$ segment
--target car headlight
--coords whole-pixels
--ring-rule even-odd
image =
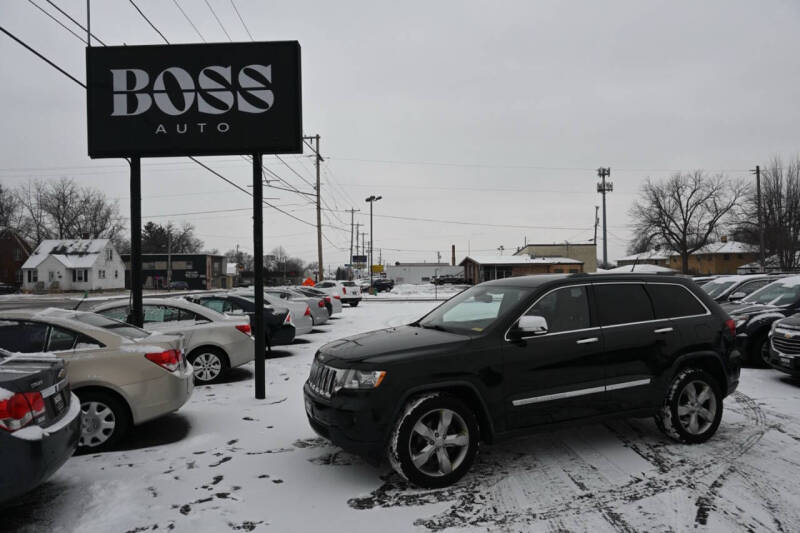
[[[365,371],[350,369],[344,371],[339,381],[337,388],[342,389],[360,390],[377,388],[382,382],[386,375],[386,371]]]

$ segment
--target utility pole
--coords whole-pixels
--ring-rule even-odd
[[[608,263],[607,246],[607,226],[606,203],[606,194],[613,191],[613,182],[606,182],[606,178],[610,176],[610,167],[604,168],[600,167],[597,171],[601,181],[597,185],[597,192],[602,194],[603,222],[603,267],[605,268]]]
[[[172,273],[171,254],[171,245],[172,229],[168,223],[167,227],[168,231],[167,239],[168,237],[167,250],[167,290],[170,291],[171,289],[171,277]]]
[[[304,136],[303,140],[310,140],[315,142],[315,148],[311,148],[315,151],[316,173],[316,207],[317,229],[317,237],[318,265],[317,282],[324,279],[322,243],[321,201],[320,172],[320,165],[323,160],[320,154],[320,150],[319,146],[320,140],[320,134],[312,136]]]
[[[760,255],[761,273],[765,272],[765,243],[761,193],[760,176],[760,166],[756,165],[755,169],[750,171],[756,175],[757,208],[757,214],[759,230],[759,241]]]
[[[594,232],[593,245],[594,243],[596,247],[598,224],[599,226],[599,206],[595,205],[595,215]]]
[[[351,224],[350,247],[350,256],[348,262],[349,265],[350,263],[348,279],[351,280],[353,279],[353,251],[354,213],[360,211],[353,208],[350,209],[351,217]],[[356,248],[357,246],[357,239],[356,241]]]
[[[373,255],[374,241],[373,218],[373,206],[375,202],[381,200],[382,196],[371,195],[364,201],[370,204],[370,238],[369,261],[370,283],[370,293],[374,292],[373,291]]]

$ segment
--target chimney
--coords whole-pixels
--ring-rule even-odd
[[[451,265],[454,266],[456,265],[456,259],[455,244],[451,245]]]

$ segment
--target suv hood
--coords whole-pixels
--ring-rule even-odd
[[[785,312],[785,308],[781,307],[759,304],[754,305],[740,304],[736,304],[729,306],[722,306],[732,317],[747,317],[765,313],[772,313],[774,312],[781,313]]]
[[[350,362],[378,362],[443,351],[455,345],[470,341],[469,336],[412,326],[400,326],[363,333],[331,342],[321,347],[318,354],[318,359],[323,362],[333,359],[344,360]]]
[[[796,314],[786,318],[779,320],[779,325],[792,329],[800,329],[800,314]]]

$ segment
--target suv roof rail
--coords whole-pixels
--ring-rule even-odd
[[[569,275],[569,277],[588,277],[589,275],[589,273],[583,272],[577,272]]]
[[[679,273],[675,271],[660,271],[655,273],[658,275],[667,276],[674,276],[679,275]]]

